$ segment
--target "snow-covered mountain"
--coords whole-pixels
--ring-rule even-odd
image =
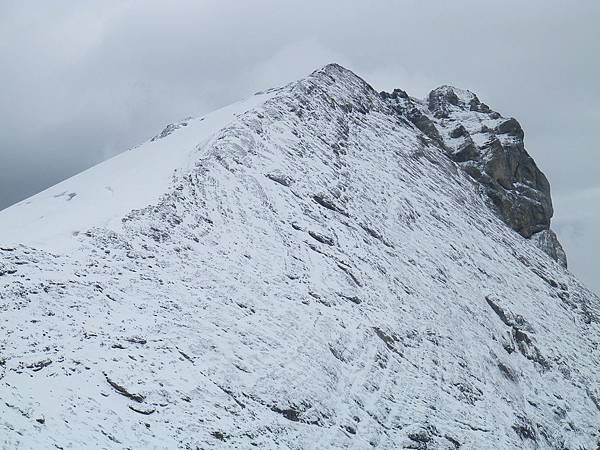
[[[567,271],[564,253],[549,227],[552,209],[548,182],[524,149],[520,124],[491,110],[470,92],[446,86],[434,90],[426,100],[413,99],[401,90],[378,94],[364,81],[339,65],[329,65],[302,80],[270,90],[206,116],[171,125],[154,138],[0,213],[0,445],[4,448],[205,448],[324,449],[328,448],[499,449],[543,448],[596,449],[600,441],[600,301]]]

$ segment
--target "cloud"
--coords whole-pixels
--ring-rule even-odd
[[[598,251],[600,247],[600,187],[575,192],[570,194],[556,196],[555,201],[559,213],[555,216],[554,226],[561,241],[569,257],[570,269],[579,276],[586,285],[597,292],[600,292],[600,280],[598,276]]]

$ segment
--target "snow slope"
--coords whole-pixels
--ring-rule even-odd
[[[189,170],[195,161],[203,157],[201,149],[208,147],[215,134],[246,111],[264,102],[273,94],[261,93],[200,118],[187,120],[167,126],[163,132],[147,142],[101,163],[46,190],[0,212],[0,235],[4,243],[19,243],[55,251],[71,249],[78,244],[72,238],[94,226],[100,226],[119,231],[122,217],[132,210],[143,208],[156,202],[168,190],[174,175],[179,171]]]
[[[502,449],[543,448],[595,449],[600,439],[599,299],[528,239],[513,231],[496,215],[480,185],[366,83],[339,65],[329,65],[304,79],[230,110],[207,129],[199,119],[161,139],[111,160],[2,213],[0,221],[0,444],[4,448],[296,448],[307,449],[340,448]],[[31,220],[38,220],[31,232],[13,230]],[[56,218],[46,231],[43,218],[52,212]],[[69,202],[55,194],[77,192]],[[102,190],[108,185],[116,192],[110,197]]]

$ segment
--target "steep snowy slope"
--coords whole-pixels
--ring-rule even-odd
[[[142,145],[123,153],[0,212],[0,234],[2,241],[26,244],[42,248],[59,250],[73,247],[77,243],[71,238],[95,225],[119,230],[122,217],[132,210],[142,208],[157,201],[161,195],[168,191],[174,173],[179,170],[187,170],[202,156],[201,149],[207,148],[217,132],[230,123],[239,115],[268,99],[271,94],[257,94],[247,100],[231,105],[206,116],[169,125],[158,135]]]
[[[494,201],[495,172],[478,157],[469,164],[483,168],[479,176],[455,159],[444,130],[450,119],[473,121],[486,112],[447,108],[452,117],[437,117],[425,102],[408,98],[442,137],[438,142],[392,94],[379,94],[350,71],[332,64],[303,79],[217,114],[191,121],[165,136],[111,160],[0,214],[0,445],[6,448],[400,448],[445,449],[596,448],[600,440],[600,300],[578,283],[566,269],[539,248],[538,232],[549,234],[545,197],[536,171],[511,172],[530,188],[522,191],[509,175],[501,199],[517,198],[519,217],[539,217],[529,222],[535,240],[512,223]]]

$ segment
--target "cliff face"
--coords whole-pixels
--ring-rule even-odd
[[[534,242],[544,242],[541,248],[566,268],[566,257],[555,235],[550,229],[550,222],[553,212],[549,182],[524,147],[524,132],[516,119],[504,117],[479,100],[474,93],[449,86],[442,86],[430,92],[427,99],[423,101],[410,98],[404,91],[396,90],[390,94],[381,93],[398,113],[410,121],[481,185],[498,215],[512,228],[524,237],[529,238],[540,233],[551,238],[537,237]]]
[[[468,93],[452,88],[437,89],[426,102],[412,99],[400,91],[380,95],[352,72],[331,64],[298,81],[208,115],[169,126],[154,139],[0,213],[0,444],[7,448],[95,447],[166,448],[478,448],[596,448],[600,418],[600,301],[542,249],[558,248],[546,226],[552,212],[546,182],[522,147],[522,137],[514,123],[491,112]],[[516,198],[514,224],[494,199],[494,192],[504,202]],[[501,147],[506,154],[502,162],[493,163]]]

